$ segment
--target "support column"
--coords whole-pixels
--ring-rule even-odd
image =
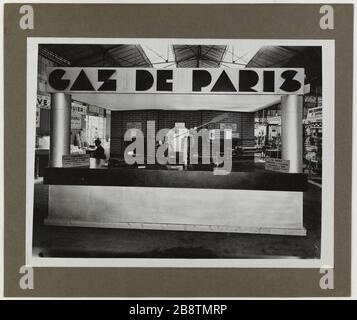
[[[51,98],[50,135],[50,167],[62,167],[62,155],[70,155],[70,142],[71,120],[71,95],[66,94],[62,93],[52,93]]]
[[[303,101],[303,95],[289,95],[281,97],[281,108],[282,112],[281,121],[281,132],[282,154],[282,159],[286,160],[290,160],[290,173],[302,173],[303,148],[302,125]]]

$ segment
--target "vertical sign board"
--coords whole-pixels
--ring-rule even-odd
[[[273,158],[266,158],[265,161],[265,169],[267,170],[280,172],[289,173],[290,165],[290,160],[279,159]]]
[[[82,116],[78,114],[72,114],[71,117],[71,129],[76,129],[78,130],[82,128]]]
[[[87,114],[87,110],[86,106],[82,104],[75,101],[72,101],[71,108],[71,129],[82,129],[82,117],[86,115]]]

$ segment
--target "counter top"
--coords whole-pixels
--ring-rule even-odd
[[[187,171],[165,170],[136,169],[120,168],[99,168],[95,169],[83,168],[46,168],[44,175],[44,184],[57,185],[87,185],[141,187],[182,188],[223,189],[258,190],[283,191],[306,191],[308,186],[307,181],[307,175],[298,173],[282,173],[262,170],[247,172],[232,172],[227,175],[214,175],[212,171]]]

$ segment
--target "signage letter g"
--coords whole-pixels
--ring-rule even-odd
[[[50,86],[54,89],[58,91],[62,91],[68,88],[69,84],[70,84],[70,80],[66,79],[62,79],[65,73],[65,70],[61,69],[54,69],[49,75],[48,79]]]

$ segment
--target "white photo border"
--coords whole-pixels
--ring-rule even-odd
[[[170,267],[179,268],[195,267],[200,268],[315,268],[328,267],[333,268],[334,264],[334,202],[335,122],[335,40],[322,40],[308,39],[304,40],[282,39],[190,39],[160,38],[156,39],[146,38],[67,38],[45,37],[27,37],[27,89],[26,102],[27,106],[26,151],[26,240],[25,249],[26,265],[37,267],[131,267],[151,268],[155,267],[166,268]],[[38,45],[43,43],[62,44],[129,44],[138,43],[149,46],[153,41],[158,42],[163,41],[170,44],[209,44],[224,45],[250,41],[259,42],[260,46],[266,45],[277,46],[322,46],[322,95],[323,99],[322,182],[321,207],[321,250],[319,259],[300,259],[296,258],[286,259],[216,259],[136,258],[59,258],[33,257],[32,247],[33,237],[34,172],[36,121],[36,107],[38,67]]]

